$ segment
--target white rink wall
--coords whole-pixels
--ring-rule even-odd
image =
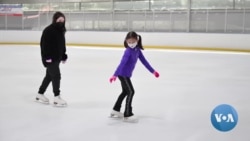
[[[219,50],[243,50],[250,51],[250,35],[246,34],[223,34],[201,33],[161,33],[141,32],[137,32],[142,35],[143,43],[146,47],[154,48],[167,48],[186,49],[184,48],[191,49],[198,49]],[[112,47],[117,46],[122,46],[125,36],[127,32],[104,32],[82,31],[68,31],[66,34],[66,38],[67,44],[71,45],[94,46],[108,46]],[[40,39],[42,31],[6,31],[2,30],[0,33],[0,44],[39,44]]]

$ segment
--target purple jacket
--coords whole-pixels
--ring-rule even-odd
[[[114,76],[115,76],[131,77],[132,75],[132,73],[134,69],[138,59],[139,58],[143,65],[152,73],[155,71],[148,62],[145,58],[140,48],[138,46],[134,48],[127,47],[125,51],[121,61],[114,74]]]

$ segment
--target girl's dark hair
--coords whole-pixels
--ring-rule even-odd
[[[142,40],[141,36],[136,33],[137,32],[132,31],[128,32],[124,41],[124,47],[127,48],[128,46],[127,42],[125,41],[131,38],[137,39],[138,40],[138,44],[139,48],[143,50],[144,49],[142,44]]]

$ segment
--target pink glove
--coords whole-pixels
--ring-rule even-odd
[[[47,64],[48,63],[52,63],[52,59],[46,59]]]
[[[109,80],[111,84],[113,81],[116,81],[117,76],[112,76]]]
[[[157,79],[160,75],[157,71],[156,71],[154,71],[153,74],[154,74]]]

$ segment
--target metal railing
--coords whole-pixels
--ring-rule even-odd
[[[206,9],[196,9],[199,5],[204,6],[200,1],[182,0],[169,0],[153,1],[149,0],[139,1],[134,0],[128,1],[118,1],[114,0],[78,2],[63,2],[47,0],[47,2],[41,3],[36,3],[36,2],[28,4],[0,4],[0,30],[41,30],[46,26],[51,23],[51,18],[54,12],[59,10],[65,13],[67,20],[66,25],[68,30],[93,31],[128,31],[133,30],[147,32],[194,32],[217,33],[250,33],[250,9],[243,8],[241,4],[237,1],[218,1],[214,0],[205,2],[213,5],[207,6]],[[222,10],[217,8],[222,7]]]
[[[164,11],[92,11],[70,12],[64,12],[66,16],[66,24],[67,30],[92,31],[129,31],[131,30],[147,32],[194,32],[217,33],[250,33],[250,10],[243,9],[241,10],[221,9],[223,10],[191,10],[190,13],[186,10]],[[0,15],[0,30],[42,30],[46,26],[51,23],[52,16],[54,12],[49,12],[41,13],[38,11],[28,11],[30,12],[25,12],[20,16],[16,16]]]

